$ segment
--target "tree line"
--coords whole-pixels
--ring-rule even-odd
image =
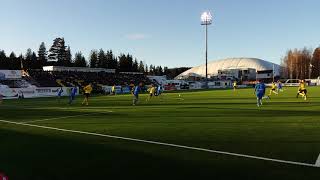
[[[318,78],[320,75],[320,47],[317,48],[313,50],[314,49],[309,49],[305,47],[306,48],[298,49],[288,50],[285,56],[282,60],[281,64],[283,69],[282,70],[281,75],[283,78],[298,79],[303,79]]]
[[[118,56],[114,55],[113,51],[111,50],[104,51],[103,49],[97,50],[92,50],[87,60],[81,52],[76,52],[73,58],[70,46],[66,45],[64,38],[55,38],[51,46],[48,51],[44,42],[41,43],[37,52],[33,51],[29,48],[25,54],[20,54],[18,57],[13,51],[7,56],[4,50],[0,50],[0,69],[10,69],[8,70],[22,69],[26,70],[33,69],[41,69],[45,66],[54,66],[77,67],[103,68],[110,69],[114,69],[118,72],[138,72],[143,73],[147,75],[158,75],[156,76],[167,75],[173,78],[181,73],[181,69],[180,71],[179,68],[169,69],[168,67],[156,66],[151,64],[149,66],[142,61],[135,58],[131,55],[122,53]]]

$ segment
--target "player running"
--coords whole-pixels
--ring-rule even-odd
[[[62,86],[58,91],[57,97],[58,95],[58,101],[60,102],[63,91],[63,90]]]
[[[156,92],[156,96],[159,96],[160,97],[163,91],[162,85],[160,84],[157,88]]]
[[[115,83],[112,87],[111,92],[112,95],[116,95],[116,87]]]
[[[281,81],[279,79],[277,82],[277,90],[278,94],[279,92],[283,92],[283,86]]]
[[[298,92],[296,96],[296,98],[298,98],[300,94],[302,97],[303,98],[305,99],[303,100],[307,100],[307,92],[305,80],[300,80]]]
[[[277,86],[275,83],[275,82],[272,82],[271,87],[271,89],[269,95],[270,97],[273,92],[275,94],[278,95],[278,93],[276,90]]]
[[[146,101],[150,101],[153,96],[155,96],[156,89],[153,83],[150,88],[147,90],[149,93],[149,95],[147,99],[146,100]]]
[[[133,106],[137,105],[137,104],[139,100],[139,94],[141,91],[141,87],[144,85],[141,83],[138,84],[140,85],[133,87],[132,91],[133,99]]]
[[[85,97],[82,103],[82,105],[86,104],[88,107],[89,103],[89,97],[93,89],[92,88],[92,84],[90,83],[86,86],[85,86],[83,90],[84,90],[84,95]]]
[[[234,81],[233,84],[233,90],[236,91],[237,87],[237,81]]]
[[[77,87],[75,87],[77,86],[73,87],[70,89],[69,100],[69,101],[70,106],[75,99],[76,93],[77,95]]]
[[[255,88],[255,92],[257,99],[257,105],[259,108],[262,104],[262,98],[263,98],[265,94],[266,88],[265,84],[261,81],[260,81],[256,84]]]

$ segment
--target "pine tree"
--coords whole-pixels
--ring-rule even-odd
[[[133,68],[133,57],[129,54],[127,54],[126,59],[127,63],[126,68],[126,72],[132,72],[133,71],[132,66]]]
[[[32,54],[32,50],[29,48],[28,48],[26,53],[25,56],[25,60],[27,61],[31,61]]]
[[[132,72],[138,72],[138,63],[137,59],[135,59],[132,65]]]
[[[89,59],[90,67],[91,68],[97,68],[98,62],[98,54],[97,50],[92,50],[90,56],[90,61]]]
[[[4,60],[3,61],[7,58],[4,50],[0,50],[0,60]]]
[[[164,75],[163,74],[162,67],[161,66],[157,66],[155,69],[155,73],[156,71],[155,75],[160,76]]]
[[[103,49],[100,49],[98,55],[98,67],[101,68],[107,68],[107,64],[106,57],[105,53]]]
[[[163,72],[164,75],[167,75],[169,72],[168,68],[169,67],[165,66]]]
[[[108,50],[105,56],[107,65],[107,68],[112,69],[116,69],[117,67],[117,62],[113,60],[115,60],[115,58],[113,54],[112,50]]]
[[[10,56],[9,54],[9,59],[7,63],[7,67],[6,69],[14,70],[19,69],[20,69],[21,65],[21,62],[17,57],[14,52],[11,52]]]
[[[128,68],[126,67],[128,67],[128,63],[127,60],[126,55],[122,54],[120,54],[119,59],[119,68],[120,72],[128,72]]]
[[[163,74],[163,70],[161,66],[159,66],[158,73],[159,71],[159,76],[162,76]]]
[[[58,66],[65,66],[67,65],[66,58],[66,48],[64,39],[62,37],[61,43],[60,41],[60,46],[61,46],[59,50],[58,56],[58,60],[57,62]]]
[[[112,60],[110,64],[109,63],[108,68],[113,69],[119,70],[119,63],[117,58],[113,55],[112,51],[109,52],[111,53],[110,56],[112,56]]]
[[[36,59],[38,59],[36,54],[33,50],[31,57],[31,68],[34,69],[42,69],[42,68],[38,62],[38,60]]]
[[[155,66],[154,71],[154,73],[157,77],[159,74],[159,66]]]
[[[153,65],[150,65],[149,70],[149,75],[154,75],[154,70]]]
[[[71,67],[72,65],[72,57],[71,50],[70,46],[68,46],[65,52],[65,60],[63,64],[63,66]]]
[[[49,59],[51,61],[56,61],[57,63],[57,65],[64,65],[66,60],[66,51],[65,40],[62,38],[55,38],[53,44],[49,50],[48,60]]]
[[[150,75],[149,68],[148,70],[148,65],[146,63],[145,68],[145,73],[148,75]]]
[[[138,70],[139,72],[144,73],[145,72],[145,68],[143,63],[141,60],[139,63]]]
[[[46,65],[47,61],[48,60],[46,47],[44,42],[43,41],[40,45],[38,52],[38,59],[40,66],[39,64],[40,68],[41,68]]]
[[[10,60],[11,58],[12,60],[17,58],[14,52],[11,52],[11,54],[9,56]]]
[[[4,50],[0,50],[0,69],[5,69],[7,66],[6,61],[7,63],[7,58]]]
[[[120,67],[119,63],[118,58],[114,57],[112,62],[113,62],[111,67],[108,68],[113,69],[117,70],[115,71],[120,71]]]
[[[31,69],[32,67],[32,60],[31,62],[32,54],[32,50],[29,48],[28,47],[26,54],[25,53],[25,58],[21,59],[21,57],[18,59],[20,59],[22,64],[23,64],[23,68],[26,69]]]
[[[87,67],[87,62],[84,56],[82,56],[81,63],[81,67]]]
[[[76,67],[86,67],[87,65],[87,63],[84,56],[83,56],[81,52],[79,52],[75,54],[74,65]]]

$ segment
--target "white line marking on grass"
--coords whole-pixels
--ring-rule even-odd
[[[315,164],[316,167],[320,167],[320,153],[318,157],[318,158]]]
[[[22,123],[3,120],[0,120],[0,122],[24,126],[39,128],[53,130],[64,132],[74,133],[79,134],[90,135],[94,136],[111,138],[136,142],[151,144],[166,146],[185,149],[206,152],[232,156],[245,158],[252,159],[267,161],[280,163],[285,164],[296,165],[310,167],[315,167],[319,168],[319,165],[318,167],[316,162],[316,164],[311,164],[299,162],[289,161],[277,159],[261,157],[235,153],[220,151],[208,149],[194,147],[181,145],[167,143],[152,141],[139,139],[131,138],[124,137],[111,135],[95,133],[88,132],[75,130],[64,129],[52,127],[38,125]]]
[[[77,115],[67,116],[52,118],[43,119],[37,120],[27,121],[22,123],[31,123],[40,122],[47,121],[56,120],[70,118],[84,116],[94,115],[98,114],[102,114],[107,112],[110,113],[113,111],[106,111],[106,112],[92,113],[81,114]]]

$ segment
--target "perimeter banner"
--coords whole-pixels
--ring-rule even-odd
[[[59,91],[61,87],[38,87],[18,88],[9,88],[6,86],[2,86],[4,85],[0,86],[0,97],[1,95],[3,99],[8,99],[27,98],[47,97],[52,97],[57,96]],[[64,96],[69,96],[70,92],[70,88],[68,87],[62,87],[63,91],[61,95]],[[78,89],[77,96],[79,93],[79,87]]]
[[[22,78],[22,74],[21,70],[0,70],[0,80],[13,79],[20,79]]]

